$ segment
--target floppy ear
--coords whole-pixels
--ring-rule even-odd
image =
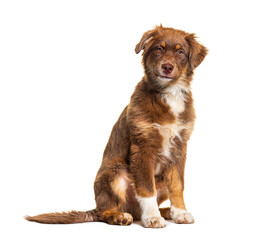
[[[153,30],[148,31],[144,33],[139,43],[136,45],[135,50],[136,54],[137,54],[142,50],[144,50],[147,44],[152,38],[152,37],[156,36],[158,32],[157,33],[157,29],[153,29]]]
[[[195,34],[189,34],[184,38],[188,41],[190,49],[189,54],[189,63],[192,71],[197,67],[200,65],[200,64],[204,59],[208,52],[207,48],[197,42]]]

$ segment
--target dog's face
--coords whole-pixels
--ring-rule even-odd
[[[166,28],[159,26],[152,30],[145,33],[136,47],[135,51],[138,53],[142,50],[144,50],[143,55],[143,64],[145,69],[145,73],[150,81],[154,82],[154,85],[159,87],[164,88],[172,84],[181,83],[188,87],[192,78],[190,77],[193,73],[193,71],[203,60],[207,53],[207,49],[196,41],[194,34],[190,34],[183,31],[170,28]]]

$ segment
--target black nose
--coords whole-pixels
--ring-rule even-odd
[[[165,74],[169,74],[172,73],[172,72],[174,68],[174,66],[172,64],[168,63],[164,64],[160,67],[163,69],[163,73]]]

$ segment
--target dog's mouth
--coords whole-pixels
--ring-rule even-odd
[[[174,78],[169,76],[163,75],[157,75],[158,79],[162,80],[163,81],[168,81],[166,82],[173,80]]]
[[[155,72],[155,74],[159,80],[166,82],[168,82],[175,79],[175,76],[172,76],[175,74],[163,74],[162,71],[161,71],[157,69],[153,72]]]
[[[163,75],[159,75],[159,77],[169,79],[174,79],[171,77]]]
[[[175,79],[175,78],[176,77],[171,74],[164,74],[156,67],[154,67],[153,70],[154,74],[157,78],[159,81],[164,82],[169,82]]]

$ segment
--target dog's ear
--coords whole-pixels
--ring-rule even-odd
[[[135,50],[136,54],[138,54],[142,49],[143,51],[148,43],[149,43],[152,38],[158,34],[158,30],[157,29],[153,29],[153,30],[148,31],[144,33],[139,43],[136,45]]]
[[[200,64],[204,59],[208,52],[207,48],[200,44],[196,39],[196,38],[195,34],[188,34],[185,38],[189,44],[190,49],[189,54],[189,63],[192,71],[197,67],[200,65]]]

